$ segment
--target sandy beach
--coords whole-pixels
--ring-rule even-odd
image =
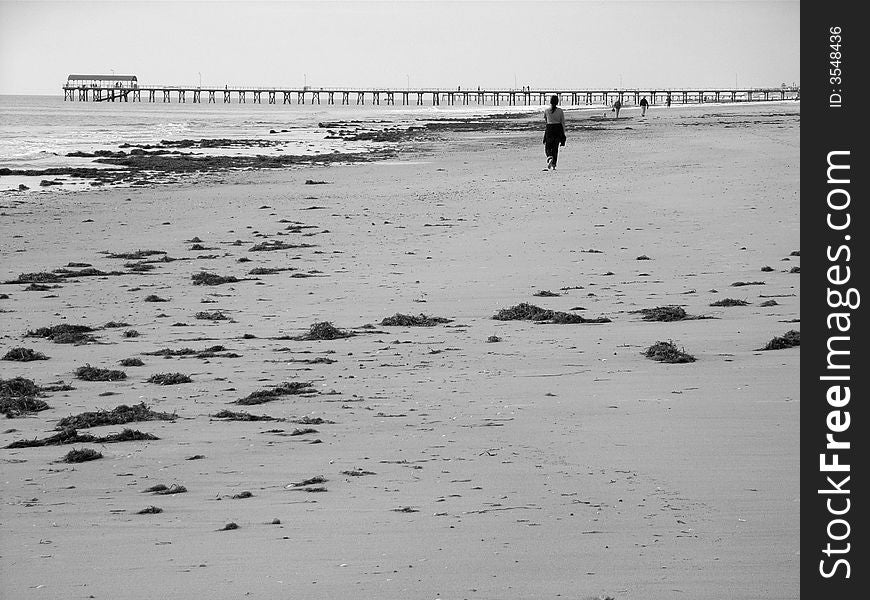
[[[61,417],[140,404],[175,418],[78,428],[78,435],[108,436],[129,427],[160,439],[3,448],[0,585],[6,598],[260,598],[499,599],[582,598],[791,599],[799,596],[799,348],[760,351],[772,338],[800,329],[799,102],[662,107],[571,121],[556,172],[544,172],[542,129],[443,131],[438,139],[411,140],[389,161],[224,173],[170,185],[4,196],[0,256],[0,285],[0,356],[17,347],[41,352],[48,360],[0,361],[1,379],[26,378],[43,387],[62,382],[75,388],[43,393],[48,409],[4,420],[2,445],[52,436]],[[523,303],[607,322],[561,323],[492,319],[497,312]],[[26,333],[63,324],[89,326],[87,344],[56,343]],[[649,359],[643,352],[658,341],[671,341],[697,360],[673,365]],[[679,305],[691,319],[646,322],[639,310]],[[88,382],[75,374],[83,366],[124,371],[125,379]],[[381,323],[396,314],[449,319],[425,327]],[[69,450],[94,448],[103,458],[81,463],[60,462]],[[323,321],[352,336],[304,340]],[[147,379],[163,373],[188,375],[191,382],[164,386]],[[225,410],[275,419],[243,422],[214,416]],[[49,273],[69,269],[35,284],[20,274]],[[161,484],[178,493],[163,494],[144,491]],[[127,358],[139,358],[143,366],[120,366]],[[728,298],[746,305],[710,306]]]

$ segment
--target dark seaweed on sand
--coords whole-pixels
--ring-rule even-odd
[[[302,487],[319,484],[326,483],[328,480],[323,476],[316,476],[297,482],[290,483],[290,486],[295,487]]]
[[[127,376],[125,372],[118,370],[103,369],[92,367],[89,363],[76,369],[75,374],[79,379],[87,381],[116,381],[126,379]]]
[[[533,294],[533,296],[538,297],[558,297],[561,295],[560,294],[553,292],[549,290],[539,290]]]
[[[682,349],[678,348],[672,341],[659,341],[645,350],[643,354],[648,358],[658,361],[668,363],[686,363],[695,362],[695,357],[687,353]]]
[[[76,389],[69,384],[65,384],[61,381],[53,384],[47,384],[39,387],[42,392],[47,392],[70,391]]]
[[[109,253],[108,256],[110,258],[130,260],[140,260],[150,256],[167,253],[165,251],[151,250],[137,250],[132,252],[118,253]]]
[[[195,318],[199,320],[208,320],[213,321],[226,320],[230,320],[226,315],[219,311],[200,311],[195,314]]]
[[[23,291],[48,291],[53,288],[51,286],[43,285],[44,284],[30,283]],[[61,287],[59,286],[53,286],[54,287]]]
[[[35,330],[30,330],[26,332],[25,337],[39,337],[44,338],[56,343],[63,343],[82,344],[95,341],[94,337],[87,332],[93,332],[93,328],[81,325],[62,324],[48,327],[42,327]]]
[[[136,330],[131,330],[123,331],[123,336],[126,338],[132,338],[139,337],[140,333]]]
[[[140,366],[144,366],[144,362],[138,358],[133,357],[131,358],[125,358],[120,360],[119,363],[123,366],[127,367]]]
[[[116,328],[127,327],[130,325],[129,324],[125,322],[120,322],[110,321],[103,325],[104,328]]]
[[[693,320],[711,318],[708,317],[688,315],[682,307],[674,305],[663,306],[647,309],[642,309],[630,312],[634,314],[641,314],[644,321],[669,322],[685,320]]]
[[[55,273],[47,272],[35,272],[33,273],[21,273],[17,279],[4,282],[8,284],[19,283],[57,283],[63,281],[63,277]]]
[[[313,425],[328,424],[334,424],[334,421],[326,420],[319,417],[311,417],[305,416],[298,419],[293,420],[292,422],[299,424]]]
[[[249,275],[263,275],[274,274],[285,271],[292,270],[292,268],[276,268],[258,267],[249,271]]]
[[[710,306],[719,307],[748,306],[749,302],[740,299],[727,298],[720,300],[716,301],[710,304]]]
[[[306,364],[332,364],[338,361],[334,359],[323,357],[317,357],[312,359],[288,359],[287,362],[290,362]]]
[[[30,397],[38,395],[42,392],[41,388],[36,384],[32,380],[20,377],[10,379],[6,380],[0,379],[0,397],[6,398],[13,397]]]
[[[136,514],[158,514],[163,512],[163,509],[152,505],[143,509],[139,510]]]
[[[394,316],[385,318],[379,323],[383,326],[400,326],[407,327],[418,326],[429,327],[441,324],[452,322],[452,319],[434,316],[427,316],[421,313],[419,316],[396,313]]]
[[[192,379],[187,375],[180,373],[160,373],[151,376],[146,382],[162,385],[173,385],[187,383],[191,383]]]
[[[146,262],[133,262],[131,263],[125,263],[125,267],[134,272],[142,272],[149,271],[155,269],[154,264]]]
[[[774,337],[762,348],[758,349],[762,351],[783,349],[800,346],[800,331],[794,330],[790,330],[782,336]]]
[[[61,460],[66,463],[79,463],[100,459],[104,456],[99,452],[95,450],[87,448],[83,448],[81,449],[74,449],[68,452]]]
[[[258,390],[234,402],[235,404],[244,405],[254,405],[269,402],[281,396],[311,393],[316,391],[310,382],[284,382],[278,386],[265,390]]]
[[[310,434],[319,432],[313,428],[296,428],[288,435],[293,436],[297,436]]]
[[[763,302],[758,305],[761,307],[766,307],[777,306],[779,302],[775,302],[777,301],[772,299]]]
[[[158,440],[159,438],[151,434],[127,428],[120,432],[98,437],[88,433],[79,434],[76,429],[70,427],[62,430],[58,433],[43,439],[21,440],[8,444],[5,448],[15,448],[36,447],[82,443],[116,443],[129,441]]]
[[[103,443],[116,443],[130,441],[146,441],[157,440],[161,439],[152,434],[126,428],[118,433],[111,434],[102,437],[98,437],[96,441]]]
[[[497,320],[529,320],[540,323],[563,324],[588,323],[611,323],[610,319],[603,317],[588,319],[581,316],[565,312],[545,309],[526,303],[522,303],[506,309],[502,309],[491,318]]]
[[[361,468],[358,468],[354,470],[349,470],[341,471],[341,474],[348,476],[355,477],[371,475],[375,475],[375,472],[365,470]]]
[[[0,414],[6,415],[6,418],[12,419],[51,408],[44,400],[30,396],[4,396],[0,393]]]
[[[76,271],[68,269],[56,269],[55,272],[61,275],[65,278],[84,277],[98,277],[124,275],[124,272],[115,271],[107,272],[92,268],[86,268]]]
[[[169,300],[153,294],[146,296],[143,301],[146,302],[157,302],[155,303],[169,302]]]
[[[325,321],[312,324],[307,334],[292,339],[303,341],[330,340],[346,338],[354,336],[353,332],[338,329],[330,322]]]
[[[213,286],[231,283],[235,283],[241,281],[241,280],[233,276],[226,276],[203,271],[198,273],[193,274],[191,278],[194,285],[204,285]]]
[[[218,531],[229,531],[239,529],[240,527],[239,525],[233,522],[229,522],[223,527],[217,530]]]
[[[223,352],[227,350],[223,345],[216,345],[200,350],[194,350],[190,348],[173,349],[165,348],[155,351],[141,353],[144,355],[170,357],[179,357],[194,356],[198,358],[209,358],[217,356],[232,357],[237,357],[240,355],[230,354],[218,355],[217,352]]]
[[[277,418],[266,415],[253,415],[247,412],[235,412],[224,409],[215,414],[209,415],[213,418],[222,419],[229,421],[283,421],[284,419]]]
[[[42,393],[42,389],[31,380],[19,377],[7,380],[0,379],[0,414],[4,414],[8,418],[13,418],[49,409],[50,407],[47,403],[36,396]]]
[[[3,356],[2,360],[11,361],[27,362],[39,360],[48,360],[49,357],[37,351],[22,347],[18,347],[10,350]]]
[[[167,487],[165,484],[157,484],[143,491],[143,493],[153,493],[157,495],[170,495],[180,493],[185,493],[189,490],[184,486],[179,484],[173,484]]]
[[[751,286],[756,285],[766,285],[766,283],[762,281],[738,281],[731,284],[732,288],[733,287]]]
[[[279,240],[273,241],[264,241],[249,248],[249,251],[253,252],[268,251],[274,251],[288,249],[294,249],[311,248],[316,246],[309,244],[289,244]]]
[[[194,350],[189,348],[176,349],[164,348],[159,350],[148,352],[142,352],[143,355],[168,357],[183,356],[192,355],[198,352]]]

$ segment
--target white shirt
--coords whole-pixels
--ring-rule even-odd
[[[545,120],[547,124],[555,124],[560,123],[564,125],[565,123],[564,111],[561,108],[557,107],[552,111],[548,109],[544,111]]]

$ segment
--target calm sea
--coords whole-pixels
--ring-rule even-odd
[[[198,149],[193,151],[205,154],[262,154],[307,155],[338,152],[347,153],[367,152],[380,145],[374,142],[325,139],[327,131],[317,125],[322,122],[359,121],[355,126],[370,129],[407,126],[437,119],[536,110],[532,107],[480,106],[411,106],[259,104],[223,104],[104,102],[65,101],[59,96],[0,96],[0,166],[15,169],[42,169],[52,167],[82,166],[100,167],[88,158],[66,157],[68,153],[76,151],[117,150],[121,144],[153,144],[163,140],[236,138],[269,140],[269,147]],[[16,189],[23,182],[35,191],[39,190],[39,178],[0,176],[0,191]]]

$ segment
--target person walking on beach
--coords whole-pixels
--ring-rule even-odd
[[[645,96],[641,99],[641,100],[639,104],[642,110],[642,117],[643,115],[644,117],[648,107],[648,102]]]
[[[550,99],[550,108],[544,111],[546,127],[543,139],[547,161],[547,168],[544,170],[555,170],[557,162],[559,146],[564,146],[566,141],[564,126],[565,122],[564,111],[557,106],[558,102],[558,96],[554,94]]]
[[[666,103],[667,107],[670,107],[672,102],[671,94],[669,92],[667,96]]]
[[[619,113],[622,106],[622,102],[618,99],[613,103],[612,107],[612,111],[615,111],[617,120],[619,117]]]

